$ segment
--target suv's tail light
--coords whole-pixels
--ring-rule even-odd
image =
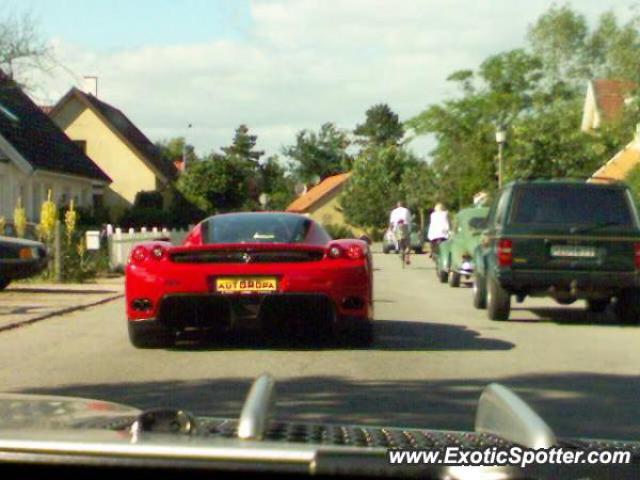
[[[508,239],[499,239],[497,247],[497,259],[498,265],[504,267],[512,265],[513,258],[513,254],[512,249],[513,245],[512,240]]]
[[[635,243],[634,246],[634,255],[635,265],[636,269],[640,269],[640,243]]]

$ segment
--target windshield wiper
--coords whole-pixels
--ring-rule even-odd
[[[620,225],[624,225],[623,223],[616,221],[607,221],[598,223],[585,227],[580,228],[574,227],[571,229],[571,233],[585,233],[611,226]]]

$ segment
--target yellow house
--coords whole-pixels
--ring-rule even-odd
[[[169,185],[176,172],[175,167],[163,160],[157,148],[121,111],[90,94],[73,87],[53,108],[50,115],[54,122],[111,178],[112,182],[104,194],[103,203],[114,216],[133,204],[136,194],[141,191],[161,191],[165,198],[165,203],[169,201]]]
[[[357,236],[365,234],[364,230],[350,225],[346,222],[338,201],[339,194],[342,192],[351,173],[349,172],[328,177],[292,202],[286,209],[289,212],[305,214],[319,223],[325,225],[338,225],[347,227],[353,231]]]

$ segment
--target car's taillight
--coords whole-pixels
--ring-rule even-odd
[[[499,239],[497,247],[497,259],[498,265],[504,267],[512,265],[513,257],[512,249],[513,245],[512,240],[508,239]]]
[[[143,263],[149,259],[149,252],[146,247],[142,246],[138,246],[133,249],[130,257],[132,262],[138,264]]]
[[[640,269],[640,243],[635,243],[634,245],[635,265],[636,269]]]
[[[364,251],[361,246],[357,245],[351,245],[347,248],[346,252],[346,256],[350,259],[356,260],[364,258]]]

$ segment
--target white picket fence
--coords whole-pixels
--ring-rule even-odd
[[[167,239],[174,245],[180,245],[184,240],[189,230],[170,230],[165,228],[159,229],[154,227],[150,229],[144,227],[137,231],[132,228],[124,231],[120,228],[108,229],[107,236],[110,265],[111,269],[116,270],[123,269],[132,250],[139,243],[152,240]]]

